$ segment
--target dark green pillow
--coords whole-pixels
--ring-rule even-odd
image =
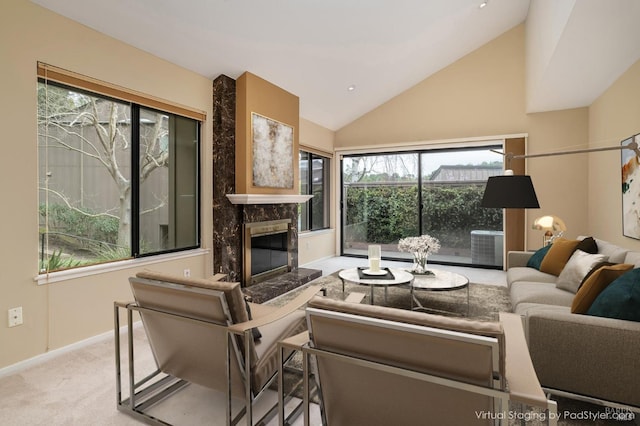
[[[533,268],[539,271],[541,266],[542,261],[552,245],[549,244],[536,251],[529,259],[526,266]]]
[[[640,269],[632,269],[615,280],[605,288],[595,300],[587,312],[588,315],[626,320],[640,322]]]

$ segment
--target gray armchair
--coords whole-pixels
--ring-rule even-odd
[[[316,287],[310,287],[282,308],[245,302],[239,283],[234,283],[181,277],[151,272],[143,272],[129,279],[136,302],[128,303],[115,302],[115,316],[117,399],[118,409],[149,423],[166,424],[147,413],[150,407],[190,383],[194,383],[226,394],[226,424],[236,424],[245,416],[248,426],[253,424],[253,405],[273,381],[278,371],[278,341],[306,330],[303,307],[310,298],[320,290]],[[139,312],[157,367],[156,371],[144,379],[136,380],[133,352],[132,325],[134,312]],[[120,353],[120,309],[127,311],[129,354],[129,398],[122,398],[122,377]],[[235,411],[232,402],[241,400],[242,409]],[[275,415],[277,411],[275,405],[265,417]],[[257,328],[262,336],[257,340],[253,334]],[[249,309],[253,319],[249,320]]]
[[[530,360],[520,318],[512,314],[500,314],[500,322],[492,323],[458,319],[383,307],[346,303],[316,296],[307,306],[307,315],[310,342],[303,348],[303,367],[305,371],[305,419],[308,425],[310,357],[314,359],[324,425],[404,425],[429,424],[447,425],[498,424],[508,424],[510,401],[540,407],[539,417],[556,425],[557,404],[547,399],[541,389]]]

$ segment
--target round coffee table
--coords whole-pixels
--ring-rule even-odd
[[[466,288],[467,294],[467,317],[469,314],[469,307],[470,303],[469,296],[469,281],[467,277],[463,275],[439,269],[429,269],[434,275],[415,275],[415,279],[411,284],[411,310],[418,310],[442,312],[443,311],[426,307],[421,304],[414,295],[414,290],[437,291],[451,291]],[[414,302],[416,306],[414,308]]]
[[[410,284],[414,279],[414,275],[402,269],[389,268],[395,279],[381,279],[374,276],[361,278],[358,272],[358,268],[351,268],[340,271],[338,275],[342,281],[342,289],[344,294],[344,287],[345,281],[347,281],[362,285],[368,285],[370,288],[370,304],[374,305],[374,287],[384,287],[385,305],[387,302],[388,287],[405,284]]]

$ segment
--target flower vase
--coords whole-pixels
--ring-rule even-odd
[[[427,265],[428,253],[424,252],[413,252],[414,261],[414,265],[412,271],[412,272],[416,274],[428,274]]]

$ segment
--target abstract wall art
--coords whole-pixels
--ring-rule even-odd
[[[622,149],[621,154],[622,199],[622,210],[623,236],[640,239],[640,174],[639,159],[635,151],[628,149]],[[634,135],[622,141],[620,145],[624,146],[629,144],[633,141],[640,143],[640,135]]]
[[[294,128],[286,124],[252,112],[251,116],[253,165],[253,187],[293,189],[294,185],[294,160],[293,156],[294,136]]]

